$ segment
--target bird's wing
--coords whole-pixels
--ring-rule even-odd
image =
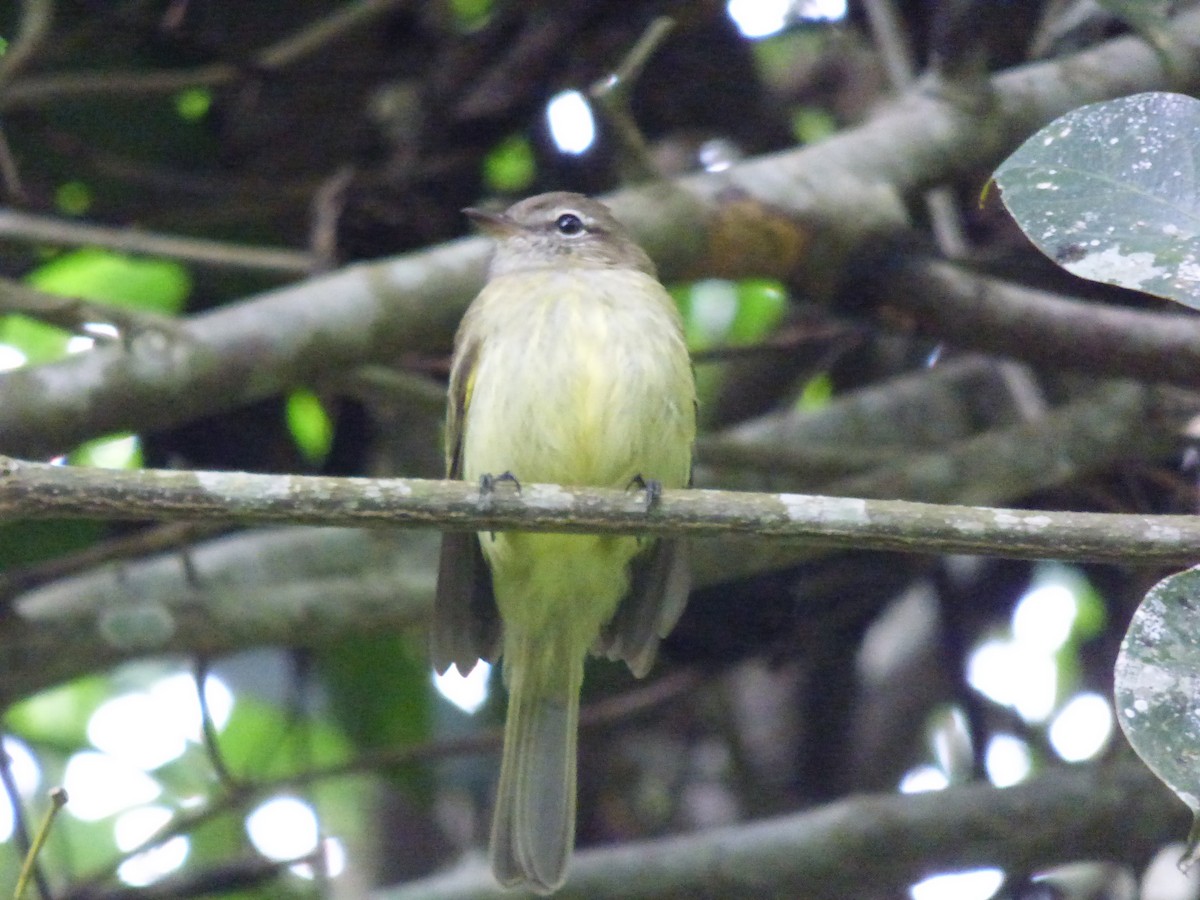
[[[635,676],[643,677],[652,667],[660,640],[668,634],[677,622],[686,604],[690,588],[690,570],[685,539],[673,538],[658,540],[632,562],[630,589],[610,621],[601,632],[593,651],[610,659],[625,661]]]
[[[431,656],[437,672],[445,672],[453,663],[464,676],[479,659],[495,660],[499,646],[500,620],[493,593],[490,574],[476,534],[472,532],[445,532],[442,538],[433,615]],[[473,387],[478,343],[463,346],[456,355],[450,378],[445,444],[448,478],[462,478],[462,451],[464,427]]]

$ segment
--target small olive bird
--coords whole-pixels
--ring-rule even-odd
[[[527,199],[498,214],[469,209],[464,213],[497,242],[487,283],[465,314],[456,337],[449,389],[446,444],[448,477],[477,481],[485,491],[500,478],[517,482],[624,488],[641,484],[651,504],[659,488],[689,485],[696,416],[694,379],[676,304],[657,279],[654,264],[603,204],[581,195],[556,191]],[[638,677],[650,669],[658,643],[681,614],[688,590],[686,559],[680,541],[616,535],[576,535],[500,532],[443,536],[433,628],[433,662],[441,673],[454,663],[461,673],[500,654],[508,697],[503,756],[489,850],[493,871],[500,884],[549,894],[564,882],[574,842],[578,711],[585,658],[589,652],[625,661]]]

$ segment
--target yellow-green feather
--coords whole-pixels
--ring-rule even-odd
[[[676,488],[688,484],[695,424],[693,379],[677,311],[671,298],[652,276],[636,269],[561,266],[493,276],[463,319],[452,377],[446,448],[452,474],[470,480],[511,471],[522,486],[539,482],[626,488],[637,475]],[[630,635],[605,632],[630,589],[630,562],[652,552],[653,542],[629,536],[482,533],[478,539],[491,571],[494,601],[503,622],[501,651],[509,697],[504,753],[492,834],[492,867],[501,882],[547,893],[562,884],[574,839],[576,790],[576,731],[584,658],[593,647],[628,660],[640,675],[649,665],[657,640],[677,617],[681,598],[639,598],[617,621],[629,623]],[[653,554],[665,567],[642,586],[687,592],[671,555]],[[440,620],[456,622],[453,598],[444,600],[439,589]],[[466,649],[460,643],[438,659],[458,659]]]

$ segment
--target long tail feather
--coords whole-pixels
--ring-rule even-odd
[[[551,667],[554,676],[548,679],[529,678],[536,670],[529,666],[512,666],[506,659],[506,668],[516,673],[510,682],[503,757],[491,837],[491,864],[498,882],[509,887],[521,886],[540,894],[549,894],[563,884],[575,838],[577,732],[582,659],[565,662],[563,668]]]

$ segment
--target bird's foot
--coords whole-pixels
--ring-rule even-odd
[[[515,475],[510,471],[506,471],[499,475],[493,475],[489,473],[483,474],[479,480],[479,490],[481,497],[491,495],[495,490],[497,485],[502,482],[510,482],[515,485],[515,490],[519,495],[521,492],[521,486],[519,481]]]
[[[631,480],[627,488],[645,491],[645,508],[648,513],[661,499],[663,488],[661,481],[657,479],[645,479],[639,472]]]
[[[515,487],[517,494],[521,494],[521,485],[516,476],[510,471],[506,471],[500,475],[484,474],[479,478],[479,491],[480,507],[485,511],[491,508],[493,496],[497,485],[502,482],[511,482]],[[493,542],[495,539],[495,531],[488,531],[489,537]]]

